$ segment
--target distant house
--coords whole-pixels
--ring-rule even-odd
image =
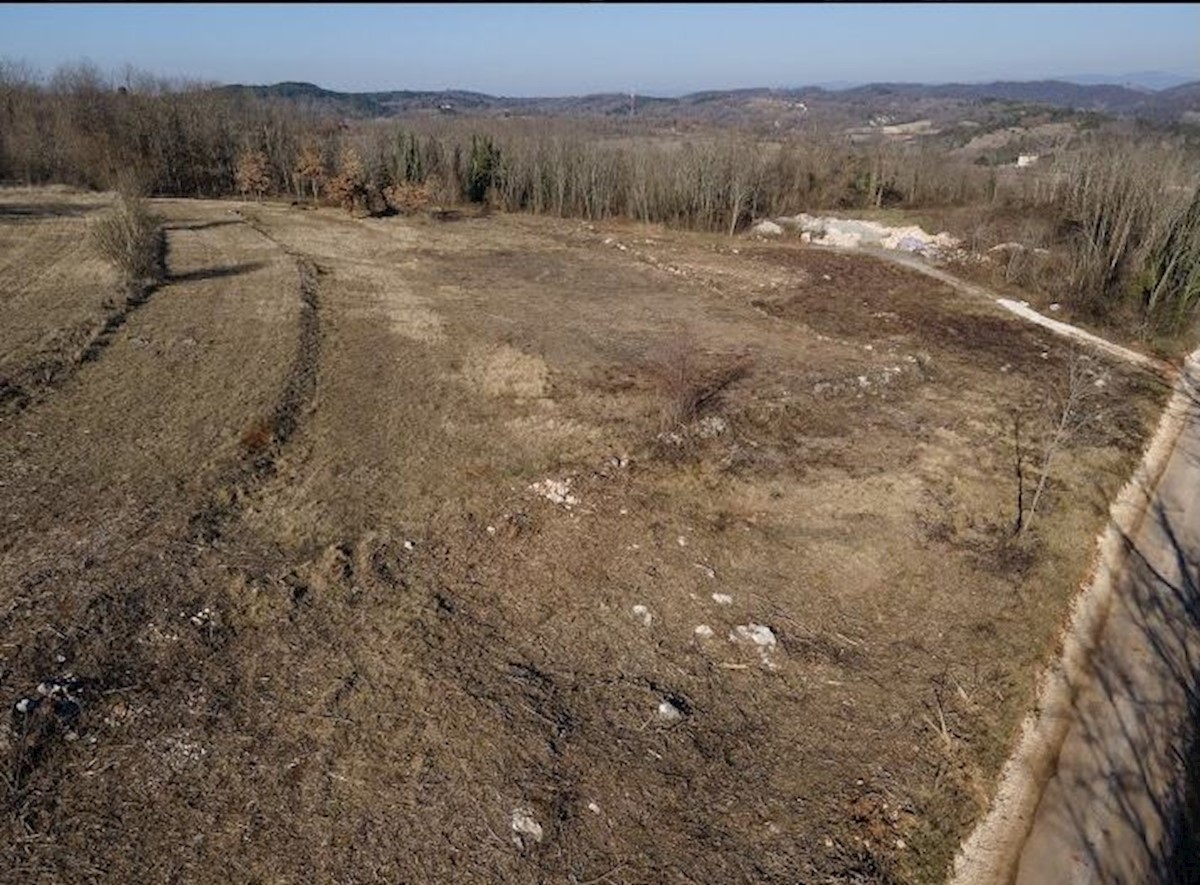
[[[1019,168],[1025,168],[1033,165],[1039,160],[1039,155],[1024,154],[1018,156],[1016,166]]]

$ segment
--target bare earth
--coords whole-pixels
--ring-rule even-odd
[[[1089,559],[1111,495],[1127,477],[1166,390],[1131,369],[1091,358],[1089,406],[1099,419],[1058,460],[1032,538],[1010,542],[1016,504],[1012,410],[1020,410],[1030,458],[1054,416],[1043,403],[1066,376],[1071,344],[935,280],[861,256],[637,227],[506,216],[354,220],[334,211],[197,201],[157,202],[167,221],[169,280],[133,307],[105,304],[114,281],[62,243],[81,243],[95,198],[19,190],[0,194],[0,395],[0,523],[0,693],[15,706],[1,735],[8,831],[0,861],[20,881],[932,882],[944,877],[958,842],[983,810]],[[748,367],[686,427],[664,428],[660,363],[683,339],[700,371]],[[88,347],[115,310],[121,321]]]

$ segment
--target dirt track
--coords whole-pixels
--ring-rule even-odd
[[[1031,406],[1070,355],[1061,344],[947,288],[865,259],[652,231],[520,218],[355,221],[329,211],[166,201],[169,280],[129,314],[98,357],[0,418],[2,690],[14,703],[47,695],[6,732],[12,837],[3,860],[26,881],[183,878],[189,881],[741,881],[934,881],[983,806],[1087,557],[1086,547],[1152,422],[1159,392],[1125,370],[1096,362],[1097,398],[1108,419],[1064,460],[1038,544],[1023,550],[1001,543],[1011,516],[1011,413]],[[651,367],[684,328],[704,367],[744,358],[751,366],[677,442],[657,437],[661,396]],[[570,508],[530,490],[545,479],[569,479]],[[27,328],[38,327],[37,305],[15,308]]]

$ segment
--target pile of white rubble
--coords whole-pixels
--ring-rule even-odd
[[[917,225],[893,227],[878,222],[817,216],[801,213],[793,217],[781,217],[771,221],[762,221],[752,231],[761,236],[779,236],[786,230],[798,231],[803,241],[843,248],[873,247],[915,253],[932,259],[960,249],[961,241],[945,232],[930,234]]]

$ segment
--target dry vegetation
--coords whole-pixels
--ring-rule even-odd
[[[819,135],[764,141],[713,131],[691,140],[514,121],[338,125],[290,106],[136,81],[120,92],[82,67],[43,82],[8,68],[0,80],[0,176],[35,186],[0,191],[0,638],[0,695],[14,705],[0,736],[3,808],[0,862],[27,881],[599,881],[936,882],[988,799],[1115,491],[1125,480],[1165,394],[1158,380],[1074,351],[1045,332],[920,275],[867,258],[738,236],[752,217],[823,209],[947,213],[975,227],[981,249],[1015,229],[1026,242],[987,272],[1073,300],[1079,311],[1184,331],[1195,317],[1200,226],[1194,159],[1184,144],[1115,142],[1083,135],[1037,175],[1015,176],[908,145],[852,144]],[[42,187],[49,181],[120,190],[112,199]]]
[[[5,730],[6,866],[35,881],[83,881],[103,870],[123,880],[588,881],[700,880],[934,882],[984,802],[1089,553],[1106,497],[1127,474],[1160,397],[1144,380],[1095,360],[1081,376],[1061,344],[921,277],[868,260],[778,244],[667,230],[496,214],[436,225],[426,217],[375,219],[272,203],[157,202],[171,247],[166,287],[131,313],[109,345],[64,384],[0,418],[0,479],[9,495],[0,554],[4,638],[0,690],[16,707]],[[1065,436],[1047,379],[1085,377],[1102,419]],[[1020,414],[1028,499],[1040,485],[1035,517],[1016,535],[1013,412]],[[6,197],[33,213],[86,198],[23,191]],[[36,301],[5,304],[13,323],[46,322]],[[2,271],[5,286],[29,273],[25,262]]]
[[[94,222],[89,231],[91,242],[97,253],[117,269],[130,293],[160,281],[164,273],[163,262],[164,241],[160,218],[153,214],[135,183],[126,181],[120,184],[116,205]]]

